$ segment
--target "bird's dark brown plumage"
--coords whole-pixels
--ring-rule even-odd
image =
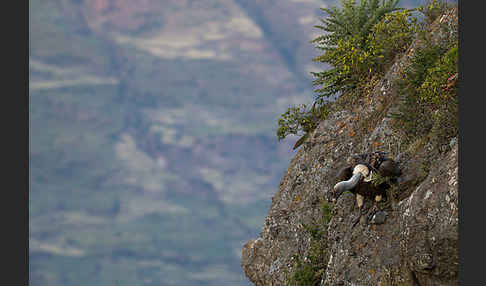
[[[337,182],[349,180],[353,174],[353,169],[357,163],[367,165],[370,171],[376,172],[383,177],[397,177],[401,175],[401,171],[397,163],[393,160],[389,158],[384,158],[382,154],[376,152],[366,155],[359,155],[355,156],[349,161],[353,165],[349,165],[341,169],[337,174]],[[359,194],[363,196],[374,200],[376,196],[386,197],[386,190],[391,186],[385,182],[377,186],[376,186],[371,182],[365,182],[362,178],[355,188],[348,190],[354,194]],[[336,199],[342,194],[340,193],[334,193],[333,196]],[[364,162],[368,160],[371,164]]]

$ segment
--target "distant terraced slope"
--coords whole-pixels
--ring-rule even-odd
[[[308,42],[320,4],[312,1],[282,1],[273,3],[275,10],[270,12],[267,5],[247,7],[236,1],[128,1],[53,0],[29,2],[29,87],[30,183],[29,212],[30,280],[33,285],[115,285],[171,285],[249,285],[240,268],[240,246],[249,237],[255,236],[270,203],[270,197],[290,158],[291,140],[277,144],[275,135],[276,119],[290,104],[311,101],[312,93],[308,78],[313,49]]]

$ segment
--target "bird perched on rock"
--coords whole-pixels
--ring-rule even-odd
[[[376,208],[376,203],[382,200],[383,197],[386,197],[386,192],[391,186],[388,181],[377,182],[372,179],[379,177],[384,178],[395,178],[401,176],[401,171],[398,164],[392,159],[386,157],[386,153],[382,152],[373,152],[371,153],[363,154],[351,156],[347,161],[348,165],[339,171],[337,177],[338,182],[334,187],[332,193],[332,200],[336,201],[343,192],[348,191],[356,195],[357,204],[361,215],[362,207],[364,203],[364,198],[374,199],[375,203],[374,208]]]

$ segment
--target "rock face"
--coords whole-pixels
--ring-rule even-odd
[[[259,238],[247,241],[242,248],[242,267],[247,277],[256,285],[289,285],[289,273],[294,272],[296,256],[306,261],[311,258],[312,235],[304,228],[309,225],[326,228],[325,267],[318,285],[458,285],[458,153],[457,140],[453,139],[447,147],[440,150],[428,144],[414,143],[406,150],[401,150],[401,142],[392,132],[386,114],[393,110],[396,99],[393,81],[407,63],[416,46],[415,41],[404,56],[399,59],[376,85],[374,89],[353,112],[349,111],[334,112],[317,127],[291,162],[287,172],[282,179],[278,190],[274,196]],[[354,194],[344,193],[333,206],[332,216],[328,224],[322,224],[321,204],[327,204],[328,195],[336,182],[335,177],[351,155],[374,151],[386,151],[400,164],[401,172],[395,192],[396,196],[389,197],[385,209],[351,227],[359,215]],[[363,209],[368,211],[375,203],[365,199]]]

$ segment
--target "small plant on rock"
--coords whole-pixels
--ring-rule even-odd
[[[298,286],[318,286],[326,269],[328,259],[327,246],[327,228],[331,218],[332,212],[332,207],[325,200],[321,205],[321,217],[318,222],[311,225],[302,224],[303,228],[310,236],[310,247],[306,256],[294,255],[293,258],[295,262],[293,272],[288,278],[288,284]]]
[[[446,0],[427,0],[425,4],[426,5],[421,5],[416,9],[420,12],[425,16],[426,24],[430,24],[435,21],[436,18],[441,15],[445,13],[451,6]]]
[[[322,104],[317,107],[315,102],[309,110],[308,106],[306,104],[302,104],[288,108],[288,110],[282,115],[278,121],[277,137],[279,141],[286,137],[286,136],[290,134],[299,135],[303,135],[294,147],[294,149],[298,147],[307,137],[306,136],[317,127],[318,122],[326,118],[328,114],[327,104]]]

